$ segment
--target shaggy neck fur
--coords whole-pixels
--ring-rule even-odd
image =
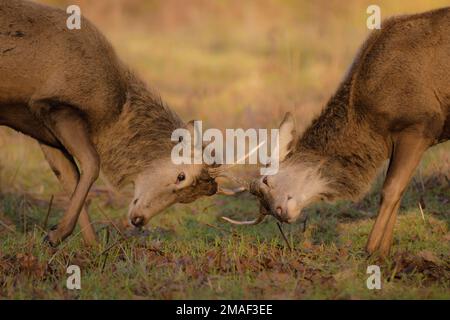
[[[307,166],[317,169],[322,179],[327,182],[327,188],[329,193],[324,195],[328,200],[345,199],[357,200],[365,194],[369,188],[384,160],[388,159],[391,146],[373,125],[365,112],[365,106],[354,104],[354,93],[359,74],[362,70],[363,64],[372,48],[380,37],[388,29],[390,24],[386,21],[384,31],[373,31],[361,48],[347,74],[333,97],[328,102],[322,113],[304,133],[297,143],[290,161],[303,163]]]
[[[305,132],[296,145],[296,149],[290,160],[294,163],[304,163],[306,167],[316,168],[323,180],[327,182],[327,192],[326,196],[329,200],[344,199],[358,200],[368,189],[382,163],[389,156],[385,140],[371,128],[368,122],[359,114],[355,110],[351,102],[351,88],[352,82],[350,76],[340,86],[337,92],[330,100],[322,113]]]
[[[159,97],[152,93],[142,81],[129,72],[127,78],[128,85],[127,100],[118,118],[101,131],[95,142],[101,160],[102,170],[110,182],[118,187],[130,181],[138,174],[150,166],[154,160],[166,157],[170,158],[171,150],[174,144],[171,140],[171,135],[174,130],[185,126],[181,119],[164,104]]]

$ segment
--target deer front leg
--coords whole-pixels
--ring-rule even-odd
[[[73,193],[79,181],[79,171],[72,156],[61,150],[41,143],[40,146],[48,163],[61,184],[64,190],[70,197]],[[83,238],[86,244],[93,245],[97,243],[95,232],[90,222],[88,214],[85,205],[82,206],[79,218],[79,224]]]
[[[401,201],[401,199],[400,198],[397,204],[393,210],[389,219],[387,223],[386,228],[381,239],[379,246],[379,251],[382,257],[387,256],[388,256],[390,252],[390,250],[392,246],[394,230],[395,224]]]
[[[394,143],[394,147],[385,181],[382,189],[381,202],[379,212],[375,223],[370,234],[366,247],[367,252],[372,254],[377,252],[380,256],[385,257],[389,255],[392,240],[395,221],[401,198],[424,152],[430,144],[430,141],[414,131],[399,134]]]
[[[70,155],[74,157],[78,160],[81,172],[79,180],[72,195],[69,205],[62,218],[58,224],[56,229],[49,232],[46,238],[52,246],[55,246],[71,234],[73,230],[84,205],[85,200],[90,188],[99,175],[99,157],[90,139],[87,125],[85,121],[78,113],[77,111],[70,108],[60,108],[62,109],[50,110],[46,116],[47,124],[54,134]]]

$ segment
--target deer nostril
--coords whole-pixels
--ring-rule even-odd
[[[136,227],[140,227],[142,226],[144,221],[143,217],[139,216],[138,216],[131,218],[131,223]]]
[[[292,199],[291,195],[290,197],[289,195],[287,198],[288,201]]]

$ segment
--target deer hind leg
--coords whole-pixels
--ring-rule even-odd
[[[62,186],[65,192],[70,196],[72,195],[79,181],[79,171],[72,156],[59,149],[42,144],[39,144],[49,164]],[[86,244],[93,245],[97,243],[95,232],[90,222],[85,204],[81,210],[79,218],[79,224],[83,238]]]
[[[56,229],[49,232],[46,238],[53,247],[58,244],[73,232],[73,230],[84,205],[87,195],[92,185],[97,178],[99,173],[99,157],[89,137],[88,128],[85,121],[74,108],[65,107],[47,111],[46,117],[46,124],[70,155],[78,160],[80,168],[80,177],[72,195],[69,205],[62,218],[58,224]]]
[[[380,209],[376,220],[371,232],[365,249],[371,254],[378,253],[381,257],[386,257],[389,253],[393,237],[393,232],[397,214],[400,204],[401,198],[424,152],[431,145],[430,141],[417,132],[411,131],[398,134],[394,142],[393,150],[387,174],[382,188]]]

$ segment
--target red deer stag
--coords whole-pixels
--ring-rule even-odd
[[[279,158],[281,165],[276,175],[262,177],[245,184],[249,191],[259,197],[261,205],[261,216],[256,220],[243,223],[248,224],[260,222],[265,214],[270,214],[284,222],[294,222],[300,215],[301,209],[317,200],[359,199],[367,190],[385,160],[390,159],[389,166],[382,190],[379,212],[366,246],[368,252],[387,256],[390,250],[396,218],[402,196],[424,152],[430,147],[450,138],[450,7],[424,13],[392,18],[384,22],[381,29],[372,33],[361,48],[348,73],[335,94],[329,101],[321,114],[299,138],[296,134],[293,117],[288,113],[280,126]]]
[[[119,60],[110,44],[93,25],[83,18],[80,30],[69,30],[66,26],[67,15],[63,10],[27,1],[11,0],[0,0],[0,123],[32,137],[39,142],[46,158],[65,190],[71,197],[68,207],[56,228],[50,231],[46,237],[51,245],[56,245],[71,234],[79,217],[84,239],[89,243],[95,242],[95,235],[84,206],[85,199],[101,168],[110,181],[118,187],[128,182],[134,182],[135,194],[129,210],[130,221],[136,226],[142,226],[154,215],[176,202],[190,202],[203,195],[211,195],[217,192],[217,184],[209,174],[207,165],[173,165],[170,156],[175,142],[170,141],[173,130],[187,126]]]

